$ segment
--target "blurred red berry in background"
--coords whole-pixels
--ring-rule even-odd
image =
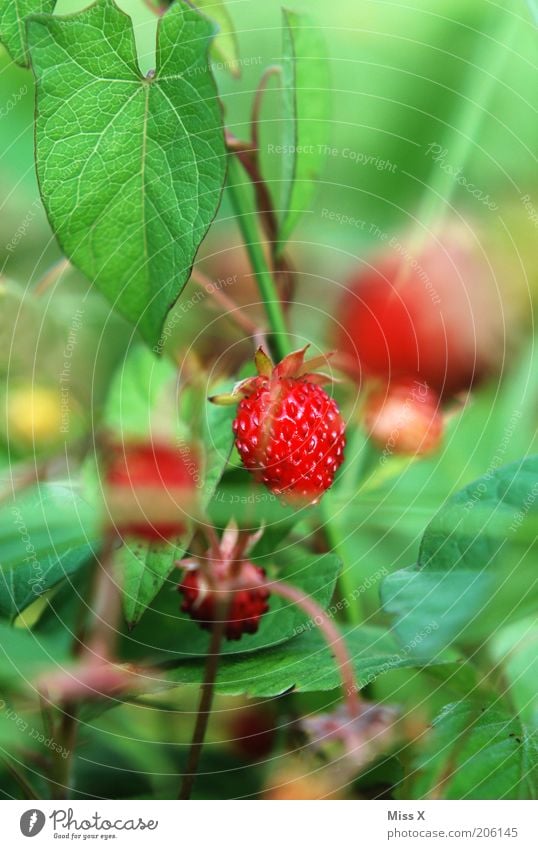
[[[414,248],[410,240],[392,238],[384,252],[363,265],[351,278],[339,306],[337,348],[343,356],[347,370],[365,378],[375,377],[388,382],[402,377],[424,381],[443,398],[469,389],[472,385],[499,369],[506,351],[506,326],[507,307],[498,289],[499,281],[472,236],[456,225],[449,225],[441,234]]]
[[[363,412],[365,425],[370,437],[377,446],[388,453],[416,455],[432,454],[441,444],[443,433],[443,419],[440,409],[440,397],[423,383],[411,379],[393,382],[387,387],[376,389],[367,396]]]
[[[112,444],[107,447],[105,459],[105,478],[108,521],[120,535],[133,535],[151,542],[176,537],[186,532],[190,515],[196,503],[196,489],[200,479],[197,455],[190,445],[177,446],[169,442],[141,441]]]

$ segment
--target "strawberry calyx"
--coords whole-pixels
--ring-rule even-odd
[[[283,380],[292,379],[300,379],[319,386],[330,384],[337,381],[330,375],[316,371],[320,367],[326,365],[329,358],[333,356],[333,352],[305,360],[305,356],[310,344],[292,352],[275,365],[269,356],[261,346],[257,349],[254,359],[257,374],[236,383],[231,393],[225,393],[209,397],[210,402],[219,405],[232,405],[249,396],[268,382],[276,384]]]

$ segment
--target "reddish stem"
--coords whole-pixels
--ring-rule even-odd
[[[190,800],[195,782],[213,703],[216,678],[222,641],[225,632],[227,615],[229,610],[229,599],[222,599],[217,607],[217,617],[213,625],[210,644],[206,660],[204,679],[201,685],[201,692],[196,721],[188,757],[178,799],[183,800]]]
[[[298,589],[280,581],[273,581],[265,585],[272,592],[295,603],[305,611],[320,630],[333,654],[340,672],[344,697],[348,710],[351,719],[359,719],[361,715],[361,703],[352,662],[343,638],[338,629],[320,606],[310,597],[305,595]]]

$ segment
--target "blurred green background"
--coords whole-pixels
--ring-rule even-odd
[[[321,347],[327,347],[333,335],[335,306],[350,273],[383,246],[379,234],[425,238],[430,227],[448,220],[471,238],[475,251],[491,265],[496,296],[507,317],[503,342],[514,353],[499,376],[477,394],[473,406],[451,422],[443,455],[408,468],[398,464],[359,497],[346,501],[337,488],[329,501],[344,539],[340,552],[356,586],[383,569],[393,570],[413,563],[426,523],[448,494],[487,470],[501,450],[503,464],[530,451],[535,445],[538,373],[533,332],[535,291],[538,278],[536,251],[538,229],[536,28],[528,5],[514,0],[502,6],[483,0],[371,0],[296,1],[288,5],[308,12],[327,40],[332,80],[330,123],[324,172],[314,202],[290,242],[290,253],[297,271],[299,305],[292,310],[292,326]],[[3,50],[0,55],[0,267],[5,280],[0,283],[0,374],[11,381],[57,386],[67,338],[75,320],[82,325],[70,379],[80,425],[78,435],[98,420],[113,370],[133,343],[131,328],[111,314],[106,301],[74,270],[62,275],[36,303],[25,297],[61,257],[41,206],[33,165],[33,89],[31,73],[15,67]],[[90,755],[79,760],[82,785],[108,796],[118,794],[117,780],[124,795],[173,794],[179,757],[174,743],[189,736],[176,711],[192,709],[195,695],[182,693],[161,708],[134,706],[107,714],[84,731]],[[236,26],[243,65],[241,79],[233,80],[224,68],[215,70],[227,125],[240,139],[248,136],[249,107],[263,68],[281,60],[281,8],[275,0],[233,0],[227,4]],[[203,266],[214,278],[239,275],[229,294],[248,302],[255,299],[226,196],[202,251]],[[428,717],[460,691],[457,674],[447,683],[431,681],[434,673],[391,672],[374,685],[375,697],[420,705]],[[193,345],[197,355],[207,358],[240,342],[237,333],[205,302],[181,317],[178,350]],[[218,778],[206,778],[204,796],[245,795],[245,760],[225,748],[209,747],[207,766]],[[279,206],[281,161],[269,148],[281,140],[280,95],[273,85],[264,104],[261,143],[264,166]],[[152,68],[156,18],[141,0],[123,0],[118,4],[133,16],[143,71]],[[479,198],[452,180],[427,151],[434,144],[447,151],[444,160],[480,192]],[[361,598],[365,621],[380,620],[377,582]],[[285,702],[282,713],[317,709],[337,695],[300,698],[292,708]],[[58,0],[57,13],[74,11],[87,5],[77,0]],[[264,783],[264,772],[247,770],[254,794]],[[146,768],[148,753],[153,757],[151,775],[136,776]],[[10,457],[25,457],[24,449],[11,445]],[[347,414],[353,414],[353,400],[343,396]],[[218,724],[213,732],[216,739],[229,733]],[[382,770],[375,780],[383,787],[387,777]],[[196,291],[188,285],[184,298]],[[496,208],[486,207],[486,195]]]

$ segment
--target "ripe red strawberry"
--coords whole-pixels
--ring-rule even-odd
[[[441,442],[443,433],[443,420],[440,408],[440,397],[424,384],[414,380],[401,380],[374,391],[367,398],[364,409],[364,421],[371,438],[379,448],[387,453],[417,455],[430,454],[438,448]]]
[[[180,448],[165,442],[145,441],[108,445],[105,461],[105,482],[107,493],[108,521],[120,535],[130,534],[151,541],[179,536],[186,531],[189,513],[195,501],[196,484],[199,478],[196,456],[192,449]]]
[[[239,585],[233,592],[227,616],[225,635],[229,640],[239,640],[244,633],[253,634],[258,630],[261,617],[268,609],[269,590],[259,585],[265,576],[264,570],[245,560],[241,565]],[[210,631],[218,616],[218,602],[228,591],[228,578],[227,574],[216,575],[216,586],[212,587],[194,561],[186,570],[183,579],[178,588],[184,599],[181,608],[185,612],[193,619],[199,622],[201,627]]]
[[[286,356],[276,367],[260,348],[256,355],[257,377],[247,379],[237,386],[230,397],[233,402],[240,399],[233,427],[236,447],[245,466],[259,482],[263,482],[269,490],[287,502],[304,504],[315,503],[332,484],[336,471],[344,460],[345,424],[335,402],[320,385],[331,379],[313,371],[321,360],[304,362],[306,348]]]

